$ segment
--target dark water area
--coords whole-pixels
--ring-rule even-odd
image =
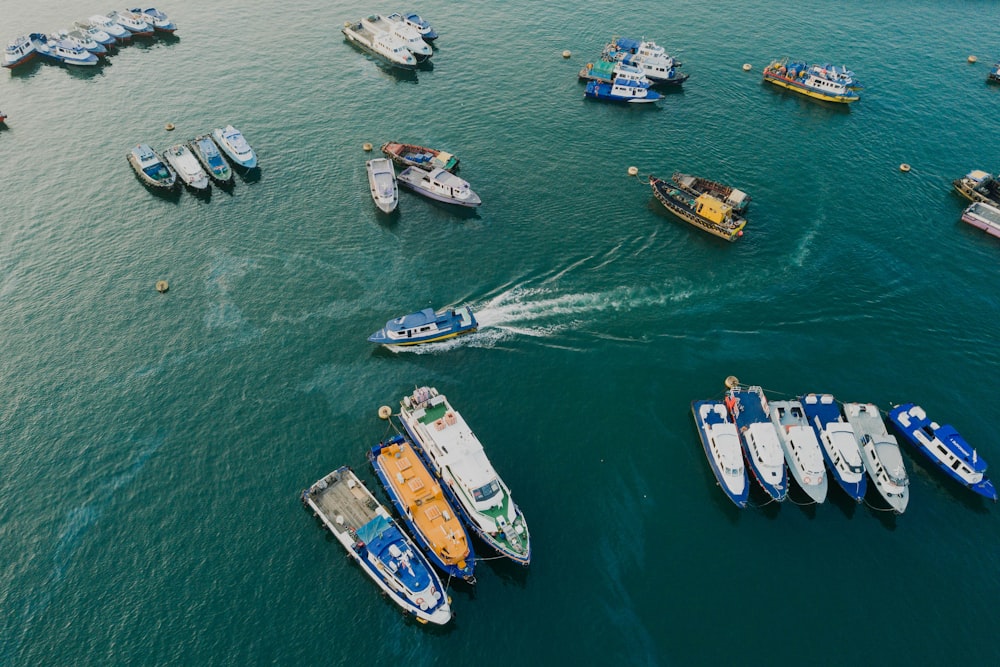
[[[936,421],[953,423],[989,462],[1000,461],[993,405],[981,397],[1000,367],[996,333],[1000,242],[959,221],[965,203],[949,184],[972,169],[1000,170],[995,111],[1000,91],[985,78],[1000,49],[1000,5],[984,2],[640,2],[459,4],[432,0],[415,7],[441,34],[431,66],[404,74],[387,70],[342,39],[343,21],[409,8],[309,1],[284,8],[257,0],[234,6],[182,1],[161,8],[180,26],[176,37],[128,45],[91,72],[38,63],[0,77],[0,107],[10,118],[0,136],[0,554],[0,664],[437,664],[457,658],[475,664],[588,664],[997,662],[998,511],[904,450],[912,499],[901,517],[853,503],[836,487],[822,506],[782,504],[738,511],[716,486],[690,416],[691,400],[719,397],[728,374],[764,387],[772,398],[826,391],[845,401],[921,404]],[[351,464],[383,500],[363,453],[388,432],[377,407],[397,403],[417,385],[435,385],[464,414],[526,515],[534,548],[530,569],[488,559],[478,564],[476,588],[451,583],[455,621],[442,629],[408,623],[299,504],[299,491],[338,466]],[[140,141],[160,150],[232,122],[257,150],[261,168],[206,196],[158,196],[141,186],[124,157]],[[449,150],[484,204],[472,213],[402,193],[396,214],[380,214],[369,197],[362,144],[405,141]],[[623,107],[586,100],[576,73],[615,35],[652,38],[680,57],[691,79],[655,106]],[[672,218],[654,199],[644,176],[694,173],[737,185],[753,196],[745,237],[730,245]],[[448,304],[471,304],[481,332],[441,344],[399,352],[374,348],[365,338],[393,316]],[[849,108],[819,102],[761,83],[761,68],[779,56],[848,65],[867,87]],[[58,2],[4,8],[4,38],[56,28],[113,8]]]

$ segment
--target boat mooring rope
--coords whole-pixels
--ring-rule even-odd
[[[748,500],[748,505],[757,509],[760,509],[776,501],[776,499],[772,497],[768,501],[763,504],[759,505],[753,503]]]
[[[477,563],[481,561],[489,561],[507,558],[505,556],[483,557],[476,556],[475,560]]]
[[[880,508],[873,505],[868,502],[867,499],[863,499],[864,503],[871,509],[876,511],[885,512],[894,512],[895,510],[891,508]]]
[[[790,496],[786,496],[786,499],[793,504],[800,506],[807,506],[817,504],[816,500],[812,500],[808,502],[803,503],[799,503],[793,500]]]

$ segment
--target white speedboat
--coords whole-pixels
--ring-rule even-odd
[[[228,125],[224,128],[217,128],[213,130],[212,136],[218,146],[235,165],[248,169],[254,169],[257,165],[257,156],[246,140],[242,133],[231,125]]]
[[[824,459],[834,478],[845,492],[858,503],[863,501],[867,487],[865,472],[860,450],[852,428],[843,418],[839,405],[830,394],[808,394],[798,397],[805,413],[819,440]]]
[[[400,420],[418,448],[442,482],[441,487],[468,526],[499,554],[524,565],[529,565],[531,553],[529,533],[525,519],[511,496],[510,491],[487,458],[482,445],[463,418],[436,389],[424,386],[401,400]]]
[[[828,482],[820,445],[799,401],[772,401],[770,405],[770,417],[777,431],[788,469],[800,487],[817,503],[824,503],[828,490]]]
[[[414,69],[417,65],[417,59],[402,40],[391,33],[378,31],[373,31],[365,25],[364,21],[350,22],[344,24],[342,31],[348,40],[369,53],[396,67],[408,69]]]
[[[400,14],[396,13],[385,17],[374,15],[362,20],[363,24],[367,20],[369,29],[389,32],[402,40],[418,62],[422,62],[433,56],[433,50],[429,44],[423,40],[419,32],[407,23]]]
[[[398,188],[394,168],[391,160],[387,158],[377,158],[366,162],[366,167],[371,195],[377,207],[385,213],[389,213],[396,209],[398,201]]]
[[[879,493],[897,514],[902,514],[908,505],[909,495],[909,480],[897,440],[888,432],[879,410],[874,404],[856,403],[844,403],[843,408],[847,421],[851,426],[860,447],[868,473]]]
[[[177,144],[164,151],[163,156],[167,163],[174,169],[182,183],[193,189],[204,190],[209,187],[209,177],[199,163],[197,159],[186,144]]]
[[[75,43],[67,40],[38,35],[45,39],[44,43],[36,43],[36,49],[41,56],[63,64],[75,66],[95,66],[98,62],[98,57]]]
[[[432,199],[446,203],[455,204],[467,207],[478,207],[482,203],[480,197],[470,189],[468,182],[455,175],[440,168],[428,171],[415,166],[411,166],[402,171],[397,178],[400,183],[417,193]]]
[[[122,43],[130,41],[132,34],[128,29],[109,16],[101,15],[93,15],[88,20],[89,24],[105,32],[115,39],[117,42]]]
[[[692,405],[692,411],[702,444],[711,467],[719,485],[728,497],[739,507],[746,507],[748,502],[749,486],[748,474],[744,462],[737,428],[722,401],[694,401]]]
[[[428,21],[424,20],[421,16],[415,13],[408,13],[403,16],[403,20],[412,27],[417,30],[423,40],[429,43],[437,39],[438,35],[435,30]]]

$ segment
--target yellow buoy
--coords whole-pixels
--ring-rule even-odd
[[[747,71],[748,72],[752,70],[752,65],[749,63],[744,63],[742,67],[743,71]]]
[[[379,418],[385,420],[389,419],[391,415],[391,407],[384,405],[379,408],[378,413]]]
[[[739,381],[736,376],[730,375],[725,380],[725,386],[730,389],[731,389],[739,385]]]
[[[634,166],[630,166],[627,171],[630,176],[636,176],[638,173],[638,168]]]
[[[363,150],[367,152],[371,151],[373,148],[372,144],[366,141],[363,145]]]
[[[912,169],[910,165],[906,163],[902,163],[899,167],[900,171],[906,173],[904,172],[908,172]]]
[[[562,52],[562,57],[565,58],[570,58],[571,56],[571,51],[567,49]]]
[[[173,123],[166,123],[165,128],[167,131],[171,131],[175,129],[175,127]]]
[[[169,288],[168,282],[165,280],[161,280],[156,283],[155,287],[159,293],[165,293]]]
[[[969,63],[973,63],[977,62],[977,57],[974,55],[970,55],[967,60],[968,60]]]

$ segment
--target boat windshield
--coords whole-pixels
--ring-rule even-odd
[[[498,481],[495,479],[488,483],[472,491],[474,499],[477,501],[484,501],[488,500],[494,496],[500,491],[500,487]]]

